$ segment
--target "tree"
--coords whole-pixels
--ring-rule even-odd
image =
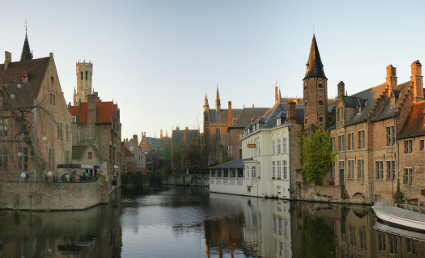
[[[303,166],[301,173],[308,183],[314,182],[319,185],[321,185],[324,177],[329,171],[331,168],[336,155],[337,154],[331,151],[332,143],[328,132],[323,129],[317,129],[309,138],[305,137],[301,131],[299,134],[299,141],[298,143],[300,147],[300,161]]]
[[[215,136],[215,135],[210,134],[209,130],[207,128],[202,135],[199,140],[199,148],[201,164],[202,167],[206,168],[211,165],[219,162],[220,156],[221,145],[217,143]]]

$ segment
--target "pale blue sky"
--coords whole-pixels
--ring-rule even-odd
[[[211,1],[153,0],[146,1],[10,1],[3,6],[0,22],[1,36],[0,51],[10,51],[15,62],[20,58],[25,34],[24,21],[28,19],[28,34],[30,46],[35,58],[45,57],[53,51],[61,83],[67,102],[71,102],[76,80],[75,62],[84,60],[93,62],[93,85],[103,101],[115,100],[121,109],[122,139],[146,131],[148,136],[159,136],[160,129],[171,131],[175,126],[196,128],[198,123],[202,126],[203,97],[207,91],[210,106],[214,108],[216,85],[219,85],[222,108],[227,108],[227,101],[232,101],[233,109],[245,106],[270,107],[274,104],[274,86],[277,78],[283,96],[302,96],[302,83],[314,28],[318,45],[328,80],[329,96],[335,96],[337,82],[344,81],[349,95],[384,82],[386,74],[386,66],[390,64],[396,67],[399,84],[409,80],[411,63],[415,60],[425,61],[425,35],[423,31],[425,1],[327,1],[217,0]]]

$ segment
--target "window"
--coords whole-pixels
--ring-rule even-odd
[[[405,168],[404,171],[405,171],[404,184],[407,184],[412,185],[412,175],[413,169],[411,168]]]
[[[366,233],[366,231],[359,230],[361,231],[359,231],[360,239],[360,244],[361,250],[366,250],[367,248]]]
[[[277,154],[281,154],[281,149],[280,138],[278,138],[277,141]]]
[[[319,87],[318,85],[319,88],[323,88],[321,80],[319,83]]]
[[[49,149],[49,161],[50,169],[51,169],[55,168],[54,159],[54,149]]]
[[[76,117],[74,116],[71,117],[71,122],[76,122]]]
[[[223,172],[224,170],[223,174],[223,177],[229,177],[228,169],[224,169]]]
[[[406,140],[405,143],[405,153],[412,153],[412,140]]]
[[[323,123],[323,117],[319,117],[319,122],[322,123]]]
[[[51,93],[50,94],[50,105],[55,106],[55,95]]]
[[[255,178],[256,176],[256,168],[254,165],[251,170],[252,170],[252,178]]]
[[[240,140],[243,136],[243,130],[240,130],[239,133],[239,138]]]
[[[20,171],[28,171],[28,151],[27,147],[19,147],[19,148],[18,152],[22,154],[18,156],[18,160],[19,166]]]
[[[387,146],[394,146],[395,144],[395,139],[394,126],[389,126],[391,127],[387,127]]]
[[[348,163],[348,178],[354,178],[354,160],[349,160]]]
[[[357,243],[356,238],[355,229],[354,227],[350,227],[350,243],[352,246],[356,246]]]
[[[354,133],[349,133],[348,136],[349,140],[348,145],[348,150],[353,150],[354,148]]]
[[[219,142],[220,140],[220,130],[218,127],[216,130],[216,141]]]
[[[344,151],[345,149],[345,135],[340,135],[339,138],[339,151]]]
[[[88,71],[86,71],[85,74],[85,79],[88,80]]]
[[[3,146],[1,147],[0,148],[0,170],[2,171],[6,171],[8,156],[7,151],[7,147]]]
[[[415,254],[416,254],[415,241],[412,239],[410,239],[406,238],[407,251],[410,253]]]
[[[61,141],[62,141],[62,123],[59,123],[58,121],[57,126],[58,140]]]
[[[281,179],[281,162],[279,161],[277,161],[277,171],[278,169],[277,175],[277,179]]]
[[[335,152],[335,137],[333,137],[331,138],[332,150],[331,148],[332,152]]]
[[[365,147],[365,134],[364,130],[362,130],[358,132],[359,134],[359,149],[364,149]]]
[[[419,149],[420,150],[424,150],[424,140],[420,140]]]
[[[68,125],[66,125],[66,141],[69,142],[69,134],[67,133],[69,133],[68,129]]]
[[[357,112],[358,114],[361,113],[362,109],[362,107],[360,103],[356,106]]]
[[[285,136],[282,140],[282,153],[286,154],[287,152],[287,139]]]
[[[80,73],[81,77],[81,80],[85,79],[83,77],[83,72]]]
[[[217,177],[222,177],[222,169],[218,169],[216,170],[217,174]]]
[[[246,172],[247,177],[248,179],[250,174],[249,171],[249,166],[246,166],[246,170],[247,174]]]
[[[272,153],[274,156],[275,152],[275,140],[272,140]]]
[[[8,124],[8,118],[0,118],[0,137],[5,137],[7,136]]]
[[[285,159],[283,162],[283,179],[286,180],[288,179],[287,166],[287,162]]]
[[[378,249],[381,250],[386,250],[386,246],[385,235],[384,233],[377,233],[378,235]]]
[[[276,178],[276,174],[275,161],[273,161],[272,164],[272,177],[275,178]]]
[[[377,179],[383,179],[383,161],[377,161],[376,164]]]
[[[232,178],[236,177],[236,169],[230,169],[230,177],[234,177]]]
[[[364,160],[358,160],[358,178],[364,178]]]
[[[319,105],[323,105],[323,101],[321,100],[319,100]]]
[[[385,162],[387,163],[387,179],[389,180],[393,178],[394,180],[395,176],[395,161],[389,161]]]
[[[92,152],[88,152],[88,159],[92,159]]]
[[[344,161],[339,161],[339,168],[341,172],[344,172],[345,166],[344,162],[345,163]]]
[[[304,90],[307,90],[307,82],[305,82],[304,85]]]

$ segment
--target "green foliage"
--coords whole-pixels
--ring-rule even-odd
[[[302,245],[303,253],[303,257],[308,257],[312,258],[321,257],[335,257],[335,248],[337,245],[337,241],[333,231],[322,219],[313,220],[309,218],[303,226],[303,240]]]
[[[223,157],[220,161],[219,163],[221,164],[224,163],[228,162],[232,160],[233,160],[233,158],[229,156],[225,156],[227,157]]]
[[[394,198],[395,200],[400,202],[401,201],[405,198],[404,194],[401,192],[400,187],[400,180],[398,177],[397,184],[397,191],[395,195],[394,194]]]
[[[142,187],[143,186],[143,182],[149,182],[150,177],[150,173],[148,173],[144,174],[140,171],[136,173],[129,172],[125,175],[122,175],[121,179],[123,184],[131,184]]]
[[[318,185],[321,185],[324,177],[328,172],[331,168],[336,155],[336,153],[331,151],[332,143],[328,132],[323,129],[317,129],[313,135],[309,138],[305,137],[301,131],[299,134],[299,139],[300,139],[298,143],[300,147],[300,161],[303,166],[301,173],[308,183],[313,182]]]

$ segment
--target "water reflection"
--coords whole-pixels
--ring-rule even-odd
[[[0,211],[0,257],[247,257],[348,257],[352,258],[365,257],[422,257],[425,250],[424,234],[413,235],[408,232],[388,227],[377,222],[370,206],[330,204],[323,203],[294,202],[210,193],[207,188],[171,187],[165,187],[154,189],[123,189],[112,194],[110,204],[95,207],[85,211],[59,212],[46,212]]]

